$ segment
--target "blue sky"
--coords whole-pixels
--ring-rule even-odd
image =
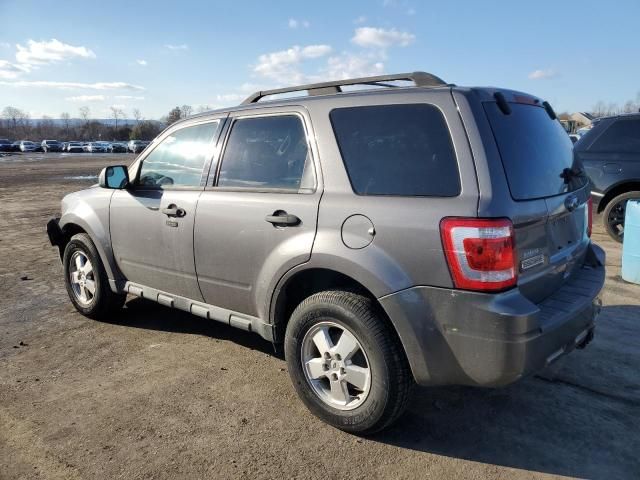
[[[557,111],[589,110],[598,100],[621,105],[628,100],[640,100],[640,1],[488,1],[481,2],[396,0],[303,2],[299,0],[272,2],[183,0],[169,3],[148,0],[96,2],[68,0],[0,0],[0,109],[9,104],[29,112],[35,119],[44,115],[58,117],[62,111],[77,117],[79,107],[89,106],[93,117],[108,117],[110,105],[121,107],[130,118],[135,107],[147,118],[159,118],[175,105],[190,104],[196,109],[236,104],[255,89],[302,82],[368,74],[426,70],[458,85],[493,85],[527,91],[548,99]]]

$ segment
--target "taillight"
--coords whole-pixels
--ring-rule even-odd
[[[441,236],[446,257],[455,287],[462,289],[486,291],[504,290],[515,285],[517,280],[516,273],[516,261],[514,236],[512,222],[507,219],[445,218],[440,223]]]
[[[593,216],[593,204],[592,199],[590,196],[587,202],[586,210],[587,237],[591,237],[592,232]]]

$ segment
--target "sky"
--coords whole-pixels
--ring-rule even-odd
[[[300,83],[368,75],[425,70],[457,85],[505,87],[525,91],[547,99],[558,112],[588,111],[599,101],[621,105],[628,100],[640,100],[640,1],[440,1],[396,0],[288,1],[222,1],[182,0],[178,2],[145,1],[0,0],[0,110],[9,105],[28,111],[32,118],[57,117],[65,111],[78,118],[78,108],[88,105],[94,118],[109,118],[111,105],[123,110],[129,119],[137,108],[144,118],[158,119],[176,105],[191,104],[195,111],[238,104],[253,91]]]

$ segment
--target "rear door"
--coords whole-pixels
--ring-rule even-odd
[[[480,212],[480,216],[508,216],[514,223],[518,259],[519,287],[532,301],[540,301],[560,286],[583,261],[589,242],[587,231],[588,211],[588,180],[579,161],[574,159],[572,142],[558,121],[552,118],[542,104],[526,97],[508,103],[510,113],[505,113],[495,101],[483,102],[483,109],[492,130],[499,160],[489,158],[490,162],[501,163],[504,175],[491,179],[493,183],[499,183],[499,178],[506,178],[508,197],[494,203],[492,207]]]
[[[322,190],[309,119],[304,108],[289,107],[231,114],[224,134],[224,143],[217,167],[199,201],[195,224],[194,249],[199,286],[207,303],[245,314],[263,317],[269,283],[281,277],[287,270],[309,259],[315,237],[318,207]]]
[[[599,193],[604,193],[614,185],[624,182],[640,181],[640,116],[622,116],[617,118],[602,120],[604,128],[595,127],[582,138],[576,145],[576,153],[594,184],[594,190]]]

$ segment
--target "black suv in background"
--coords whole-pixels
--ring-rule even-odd
[[[624,232],[624,222],[626,202],[630,199],[640,199],[640,113],[613,116],[600,119],[574,146],[576,157],[580,160],[592,182],[592,197],[596,211],[602,213],[605,227],[611,238],[622,243]]]

